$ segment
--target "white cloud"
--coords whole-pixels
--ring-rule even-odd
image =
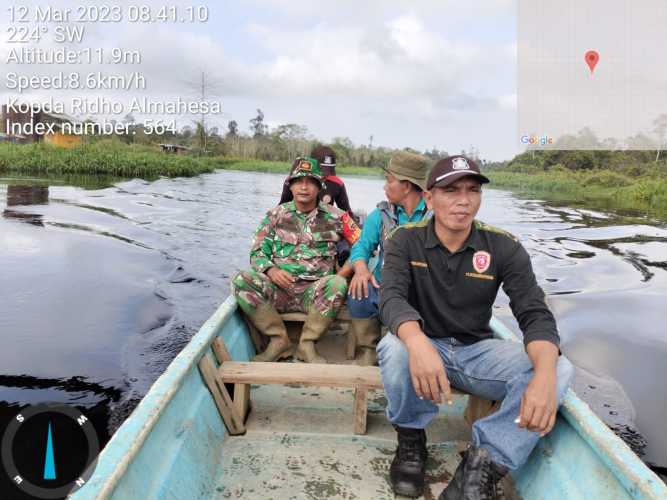
[[[255,0],[234,8],[248,14],[246,26],[231,26],[221,13],[203,29],[170,25],[124,24],[95,27],[95,45],[141,49],[143,61],[139,69],[148,82],[150,96],[157,99],[177,96],[197,98],[196,82],[203,70],[214,83],[227,113],[218,119],[219,126],[234,118],[243,130],[259,106],[271,123],[301,123],[323,140],[338,134],[363,143],[373,132],[376,144],[398,147],[446,147],[454,151],[473,143],[485,154],[495,157],[512,153],[508,147],[500,154],[498,136],[485,147],[486,137],[478,136],[475,125],[482,115],[486,124],[498,123],[499,134],[511,141],[510,121],[516,108],[514,77],[517,47],[511,36],[499,44],[489,27],[497,16],[512,14],[514,1],[490,0],[465,3],[449,1],[358,1],[316,2],[300,0]],[[139,93],[99,91],[88,95],[104,95],[125,101]],[[52,74],[62,67],[30,67],[32,74]],[[270,22],[255,14],[268,12],[285,22]],[[0,54],[5,59],[9,44],[1,43]],[[112,69],[119,72],[136,69],[128,65]],[[96,72],[100,67],[92,66],[79,69]],[[49,92],[32,92],[33,96],[45,97]],[[479,117],[466,122],[466,112]],[[180,117],[181,125],[192,118]],[[323,116],[337,117],[333,120],[323,120]]]

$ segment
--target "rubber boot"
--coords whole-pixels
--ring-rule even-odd
[[[398,446],[393,460],[390,467],[390,481],[395,494],[415,498],[423,494],[425,478],[425,470],[427,457],[426,436],[424,429],[416,429],[394,426],[398,435]]]
[[[508,472],[507,468],[492,461],[489,457],[486,449],[471,446],[462,454],[463,458],[457,469],[453,478],[439,497],[439,500],[495,500],[498,496],[499,490],[498,483]]]
[[[300,360],[310,363],[318,363],[323,364],[327,363],[326,359],[319,355],[315,347],[315,342],[324,334],[336,317],[325,317],[313,307],[309,311],[301,333],[299,344],[296,350],[295,357]]]
[[[255,356],[252,361],[263,362],[271,362],[282,358],[289,357],[292,353],[292,347],[289,340],[284,322],[275,308],[270,304],[262,304],[257,307],[253,313],[247,316],[263,335],[270,337],[270,341],[265,351]]]
[[[354,335],[356,339],[356,343],[359,350],[359,354],[355,360],[355,364],[362,366],[372,366],[377,365],[377,361],[376,346],[379,340],[381,332],[381,327],[379,319],[375,317],[360,319],[352,319],[350,326],[350,335]]]

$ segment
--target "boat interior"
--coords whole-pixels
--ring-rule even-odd
[[[217,498],[308,499],[338,498],[345,499],[395,499],[389,480],[389,468],[396,446],[396,433],[385,417],[386,401],[382,389],[369,389],[366,434],[354,434],[353,409],[355,395],[352,388],[316,387],[296,384],[280,385],[262,385],[251,385],[250,407],[245,424],[245,435],[226,435],[215,486]],[[463,418],[468,396],[456,394],[453,406],[443,405],[439,416],[427,429],[429,456],[427,466],[425,499],[436,499],[453,474],[460,460],[459,452],[465,448],[470,437],[470,427]],[[342,371],[353,362],[346,354],[346,325],[338,322],[318,343],[318,351],[331,363],[340,365]],[[510,478],[502,484],[505,498],[515,498]],[[288,323],[291,338],[297,340],[300,324]]]

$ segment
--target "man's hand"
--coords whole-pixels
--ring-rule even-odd
[[[519,427],[526,428],[533,432],[537,432],[542,437],[551,431],[555,423],[558,406],[557,397],[557,374],[556,367],[558,356],[558,348],[552,343],[545,341],[532,341],[527,346],[527,352],[534,367],[534,375],[523,394],[518,421]]]
[[[380,288],[375,278],[369,270],[365,262],[361,261],[356,261],[354,264],[354,270],[355,272],[349,286],[349,293],[353,299],[358,299],[367,298],[369,294],[369,282],[376,288]]]
[[[555,423],[557,411],[556,380],[555,371],[553,375],[545,374],[546,375],[536,374],[527,386],[521,401],[519,422],[518,426],[523,428],[527,427],[530,431],[539,433],[541,438],[552,430]]]
[[[449,404],[452,404],[451,389],[442,360],[437,350],[421,330],[417,322],[410,321],[402,324],[399,328],[399,336],[407,348],[409,361],[409,368],[413,385],[418,397],[428,399],[438,404],[442,403],[441,393]]]
[[[267,275],[272,282],[282,289],[289,290],[294,282],[296,281],[296,278],[286,271],[275,267],[270,267],[266,272]]]
[[[354,271],[353,270],[352,266],[346,261],[342,267],[340,268],[336,274],[346,279],[347,281],[351,277]]]

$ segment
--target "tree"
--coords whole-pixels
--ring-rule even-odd
[[[260,137],[266,135],[267,130],[268,126],[263,123],[264,119],[264,114],[261,109],[257,109],[257,116],[249,121],[250,123],[250,129],[253,134],[253,137]]]
[[[665,137],[667,133],[667,114],[661,114],[655,119],[653,123],[654,127],[654,131],[659,139],[655,162],[659,160],[660,153],[665,140]]]
[[[228,129],[227,136],[229,136],[234,137],[238,135],[238,123],[234,120],[232,120],[228,122]]]

